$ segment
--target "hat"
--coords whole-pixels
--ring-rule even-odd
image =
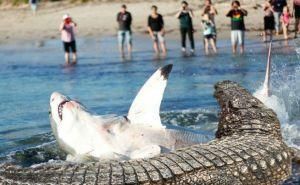
[[[65,20],[69,18],[70,18],[69,14],[65,14],[64,16],[63,14],[63,20]]]

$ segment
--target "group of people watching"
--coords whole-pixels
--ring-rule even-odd
[[[292,1],[293,5],[292,12],[286,0],[266,0],[264,6],[264,41],[267,41],[266,36],[270,34],[270,39],[272,39],[272,34],[274,29],[276,31],[276,35],[279,35],[282,27],[284,39],[288,39],[289,38],[288,33],[289,27],[291,23],[291,20],[294,15],[295,19],[295,33],[294,38],[297,38],[297,33],[299,32],[300,28],[299,19],[300,21],[300,0],[294,0]]]
[[[300,28],[300,0],[293,0],[293,13],[291,13],[286,1],[287,0],[266,0],[263,8],[264,14],[264,40],[267,41],[267,35],[269,35],[271,41],[273,32],[275,29],[277,35],[279,34],[282,27],[284,38],[288,40],[288,29],[292,16],[295,16],[295,38]],[[232,52],[236,54],[238,45],[240,48],[240,53],[244,52],[245,27],[244,18],[249,13],[241,7],[240,1],[234,0],[231,4],[231,8],[226,15],[231,19],[231,34]],[[215,21],[215,17],[218,13],[216,9],[212,4],[211,0],[205,0],[205,4],[201,14],[202,18],[201,23],[202,25],[205,54],[209,54],[209,46],[211,46],[213,53],[217,53],[216,40],[217,42],[217,31]],[[167,51],[164,35],[165,36],[164,20],[162,15],[158,13],[158,7],[154,5],[151,8],[151,13],[148,18],[147,30],[153,41],[153,47],[156,54],[166,55]],[[194,14],[192,10],[189,6],[188,2],[182,0],[181,7],[176,16],[179,20],[182,52],[186,55],[187,51],[186,41],[187,35],[190,42],[190,54],[194,54],[195,48],[193,20]],[[125,42],[127,46],[127,55],[131,56],[132,50],[132,32],[131,28],[132,20],[132,15],[127,9],[126,5],[122,5],[120,11],[117,15],[116,20],[118,24],[118,37],[119,49],[122,57],[125,57]],[[63,18],[63,21],[60,26],[61,36],[64,47],[66,63],[69,63],[69,54],[71,50],[73,54],[73,63],[76,63],[76,54],[75,29],[77,25],[67,13]]]

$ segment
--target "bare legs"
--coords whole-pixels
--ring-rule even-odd
[[[217,49],[216,46],[215,41],[212,37],[212,39],[209,39],[205,38],[204,40],[205,50],[205,54],[208,55],[209,53],[209,44],[210,44],[212,48],[214,53],[217,53]]]
[[[125,56],[124,48],[124,44],[123,43],[120,47],[119,45],[119,50],[122,58],[126,57]],[[132,52],[132,44],[128,44],[127,47],[128,56],[130,57]]]
[[[284,22],[282,25],[284,37],[284,39],[288,39],[288,24],[284,24]]]
[[[77,56],[76,52],[73,52],[72,55],[72,63],[75,63],[73,64],[77,63]],[[70,59],[69,54],[68,52],[65,52],[65,60],[66,64],[70,64],[70,60],[69,57]]]
[[[159,42],[158,41],[154,41],[153,45],[153,49],[154,49],[156,55],[159,55],[160,53],[160,49],[161,48],[162,55],[165,56],[167,52],[166,45],[164,41],[160,42],[160,48],[159,49]]]

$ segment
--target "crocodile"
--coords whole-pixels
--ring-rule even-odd
[[[280,123],[275,113],[238,84],[230,81],[224,81],[216,84],[214,95],[220,105],[220,117],[215,139],[207,143],[194,145],[157,156],[152,158],[122,161],[110,161],[90,162],[84,163],[52,162],[29,167],[22,167],[11,164],[2,164],[0,168],[0,180],[1,184],[101,184],[105,185],[112,184],[227,184],[231,185],[250,184],[269,184],[273,185],[283,183],[291,174],[292,164],[292,155],[288,147],[283,141],[281,133]]]

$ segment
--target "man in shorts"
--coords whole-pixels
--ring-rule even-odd
[[[77,61],[76,47],[75,34],[75,30],[77,26],[77,25],[68,14],[65,14],[63,17],[63,21],[61,24],[59,29],[61,33],[61,40],[62,40],[65,53],[65,60],[66,64],[69,64],[69,54],[71,50],[72,52],[73,63],[74,65]]]
[[[119,25],[118,37],[119,47],[120,52],[123,58],[125,56],[124,49],[125,39],[127,43],[128,55],[131,55],[132,49],[132,37],[131,28],[132,18],[131,13],[127,11],[127,8],[125,4],[121,6],[121,10],[117,15],[117,21]]]
[[[228,12],[226,16],[231,18],[231,35],[232,49],[233,53],[236,53],[237,47],[237,45],[240,45],[240,52],[241,54],[244,53],[244,43],[245,31],[244,16],[247,16],[247,12],[246,10],[241,8],[240,6],[240,2],[238,1],[233,1],[231,10]]]
[[[166,47],[164,37],[165,33],[164,26],[163,16],[157,12],[157,6],[153,5],[151,8],[152,12],[150,16],[149,14],[148,21],[148,30],[150,35],[154,42],[153,47],[156,54],[159,55],[160,51],[159,50],[159,42],[161,47],[162,53],[164,55],[166,55]]]

